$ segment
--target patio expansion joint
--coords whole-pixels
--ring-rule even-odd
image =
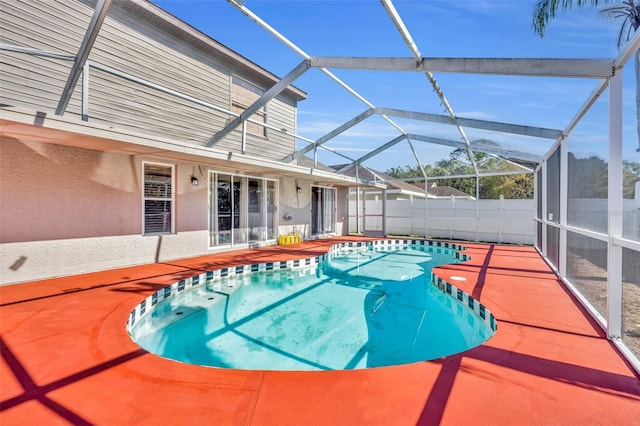
[[[265,371],[260,371],[259,379],[252,401],[250,409],[247,415],[246,425],[250,425],[252,423],[254,414],[257,406],[261,391],[262,386],[264,381]]]

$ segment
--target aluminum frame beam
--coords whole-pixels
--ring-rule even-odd
[[[340,169],[335,172],[341,173],[347,170],[352,167],[357,166],[361,163],[372,157],[404,140],[406,140],[408,135],[403,134],[397,137],[374,150],[356,160],[354,163],[346,165]]]
[[[449,140],[414,134],[409,134],[405,135],[401,135],[388,142],[356,160],[354,163],[346,165],[335,172],[342,173],[352,167],[358,166],[365,161],[393,146],[405,139],[409,141],[414,140],[463,149],[467,150],[467,145],[463,142]],[[513,158],[528,161],[538,162],[542,161],[542,157],[534,154],[523,153],[518,151],[508,150],[490,147],[485,147],[481,145],[475,145],[471,148],[476,152],[481,152],[506,158]]]
[[[309,55],[285,37],[245,6],[241,0],[226,0],[243,14],[256,23],[305,59],[310,60],[311,56]],[[370,108],[376,108],[373,104],[357,92],[325,67],[320,67],[320,71],[321,71],[359,100]],[[397,130],[404,135],[406,133],[401,127],[388,117],[382,115],[382,118]]]
[[[397,57],[310,57],[311,63],[314,68],[327,68],[414,72],[429,72],[526,76],[576,78],[591,78],[604,79],[612,76],[615,64],[613,59],[566,59],[544,58],[423,58],[418,59]]]
[[[155,90],[162,92],[207,108],[222,113],[238,117],[240,114],[202,100],[165,87],[104,65],[91,61],[87,61],[86,66],[97,69],[102,71]],[[259,121],[248,118],[246,121],[256,124],[265,128],[289,135],[295,138],[311,144],[315,142],[314,140],[304,137],[286,129],[281,128]],[[336,152],[328,147],[322,146],[323,149],[330,151],[349,160],[354,161],[353,159],[343,154]]]
[[[520,152],[518,151],[508,150],[480,145],[473,145],[472,149],[477,152],[481,152],[489,154],[494,154],[502,157],[518,159],[526,161],[541,162],[543,157],[538,155]],[[430,143],[458,148],[466,149],[468,147],[462,142],[449,140],[414,134],[408,134],[406,138]]]
[[[530,171],[526,171],[514,171],[494,172],[474,174],[461,174],[455,175],[433,176],[429,176],[427,180],[441,180],[453,178],[474,178],[477,176],[482,177],[505,176],[514,175],[533,174],[536,172]],[[410,182],[421,181],[425,178],[414,177],[412,178],[405,178],[388,180],[384,181],[385,183],[401,181],[402,182]]]
[[[210,140],[206,142],[203,146],[208,147],[212,147],[238,126],[245,121],[266,104],[284,90],[308,70],[310,69],[310,61],[305,59],[293,69],[273,86],[269,89],[258,99],[237,117],[235,118],[220,131],[215,134]]]
[[[431,72],[427,71],[424,73],[433,89],[453,121],[457,129],[467,148],[467,152],[475,173],[478,173],[477,163],[468,138],[462,126],[456,122],[456,116],[448,100]],[[392,2],[392,0],[380,0],[387,13],[400,33],[413,55],[415,60],[418,61],[423,57],[421,53]]]
[[[28,54],[34,56],[39,56],[62,60],[69,61],[74,61],[77,56],[64,53],[53,52],[45,51],[38,49],[21,46],[12,45],[4,44],[0,43],[0,50],[9,51]]]
[[[370,108],[348,121],[344,123],[335,129],[316,140],[313,145],[310,145],[301,149],[286,157],[282,161],[289,163],[310,151],[322,145],[336,136],[340,134],[362,121],[374,114],[376,108]]]
[[[454,125],[457,123],[462,126],[481,129],[528,136],[555,140],[562,136],[562,130],[514,124],[475,119],[464,118],[456,116],[455,120],[449,116],[436,114],[418,112],[396,109],[377,107],[376,113],[397,117],[412,119],[422,121]]]
[[[563,135],[569,135],[609,86],[609,78],[601,82],[592,92],[564,130]],[[625,48],[615,60],[614,72],[623,69],[626,64],[632,57],[636,50],[640,49],[640,31],[638,31],[630,42],[626,46]],[[547,152],[545,159],[549,157],[559,145],[562,138],[559,138],[556,142]],[[640,144],[638,149],[640,151]]]
[[[63,115],[69,102],[75,87],[97,37],[100,29],[106,17],[108,8],[112,0],[98,0],[95,9],[80,47],[78,53],[75,57],[73,65],[68,77],[55,111],[55,115]]]

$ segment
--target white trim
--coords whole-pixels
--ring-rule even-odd
[[[607,308],[608,322],[607,335],[609,339],[621,338],[623,333],[622,316],[622,301],[623,295],[622,280],[623,276],[622,269],[622,247],[613,243],[612,238],[622,238],[623,226],[623,158],[622,154],[623,134],[622,109],[623,93],[622,68],[609,80],[609,120],[608,197],[608,233],[609,237],[607,254]]]
[[[612,339],[612,341],[617,350],[621,353],[636,371],[640,376],[640,360],[637,355],[630,350],[625,343],[623,339]]]
[[[170,164],[153,161],[143,160],[141,170],[140,169],[141,175],[141,227],[142,229],[141,236],[153,236],[171,234],[176,234],[176,220],[175,216],[176,206],[176,187],[177,183],[176,168],[175,164]],[[170,232],[161,232],[147,233],[145,225],[145,202],[147,199],[145,196],[145,165],[151,165],[163,167],[169,167],[171,170],[171,227]]]
[[[560,182],[559,201],[559,221],[560,225],[559,240],[559,255],[558,266],[561,276],[567,276],[567,256],[568,250],[567,245],[567,230],[566,226],[568,219],[568,142],[566,138],[562,138],[560,142],[559,150],[560,160],[560,174],[559,178]]]
[[[564,228],[568,231],[584,236],[601,241],[605,242],[609,239],[607,235],[596,231],[592,231],[587,229],[581,228],[565,225]]]
[[[545,261],[547,257],[547,227],[548,223],[547,218],[547,166],[547,160],[545,159],[541,164],[541,183],[542,209],[541,214],[542,230],[541,253]]]
[[[639,251],[640,253],[640,241],[636,241],[630,240],[623,238],[612,237],[611,239],[613,243],[613,244],[635,251]]]

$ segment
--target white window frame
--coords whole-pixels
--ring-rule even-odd
[[[259,240],[259,242],[266,242],[275,241],[278,236],[279,187],[279,180],[277,179],[259,176],[242,174],[210,169],[208,172],[207,199],[208,197],[208,245],[210,249],[225,247],[233,247],[249,245],[249,241],[241,242],[236,242],[233,236],[233,211],[232,214],[232,226],[230,243],[220,244],[212,244],[211,232],[215,232],[212,229],[218,225],[213,221],[212,212],[215,207],[216,213],[215,219],[217,220],[218,209],[217,202],[212,199],[212,194],[211,189],[213,184],[217,183],[217,177],[219,174],[230,176],[233,181],[240,178],[248,180],[251,179],[262,181],[262,188],[264,188],[267,181],[274,182],[274,215],[273,222],[274,234],[273,238],[267,238],[264,240]],[[245,223],[248,219],[248,194],[246,184],[245,187],[241,192],[241,197],[247,198],[240,201],[241,214],[240,221]],[[265,204],[260,208],[266,224],[268,220],[268,215],[266,197],[264,194],[260,201]]]
[[[176,182],[175,166],[176,165],[150,161],[143,161],[141,171],[142,178],[141,181],[142,188],[141,189],[141,216],[142,236],[165,235],[175,234],[175,226]],[[145,169],[147,165],[168,168],[171,170],[171,193],[169,199],[171,203],[171,211],[170,230],[161,232],[147,232],[146,225],[146,214],[145,201],[150,200],[167,200],[167,198],[161,197],[158,198],[145,196]]]

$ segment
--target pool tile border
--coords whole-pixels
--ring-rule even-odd
[[[384,239],[380,240],[337,243],[329,248],[328,252],[322,255],[307,258],[283,261],[240,265],[222,268],[202,273],[176,282],[155,292],[146,298],[132,310],[126,324],[126,328],[129,335],[136,323],[150,313],[156,305],[166,299],[171,298],[184,291],[208,283],[235,276],[269,271],[298,270],[308,269],[344,251],[344,249],[375,248],[382,249],[400,246],[410,247],[414,246],[435,248],[437,253],[447,250],[455,250],[455,258],[461,261],[469,261],[470,257],[460,252],[466,249],[464,246],[443,241],[416,239]],[[497,323],[492,313],[483,305],[471,296],[432,272],[431,282],[446,295],[458,302],[467,309],[473,312],[495,333],[497,329]]]

